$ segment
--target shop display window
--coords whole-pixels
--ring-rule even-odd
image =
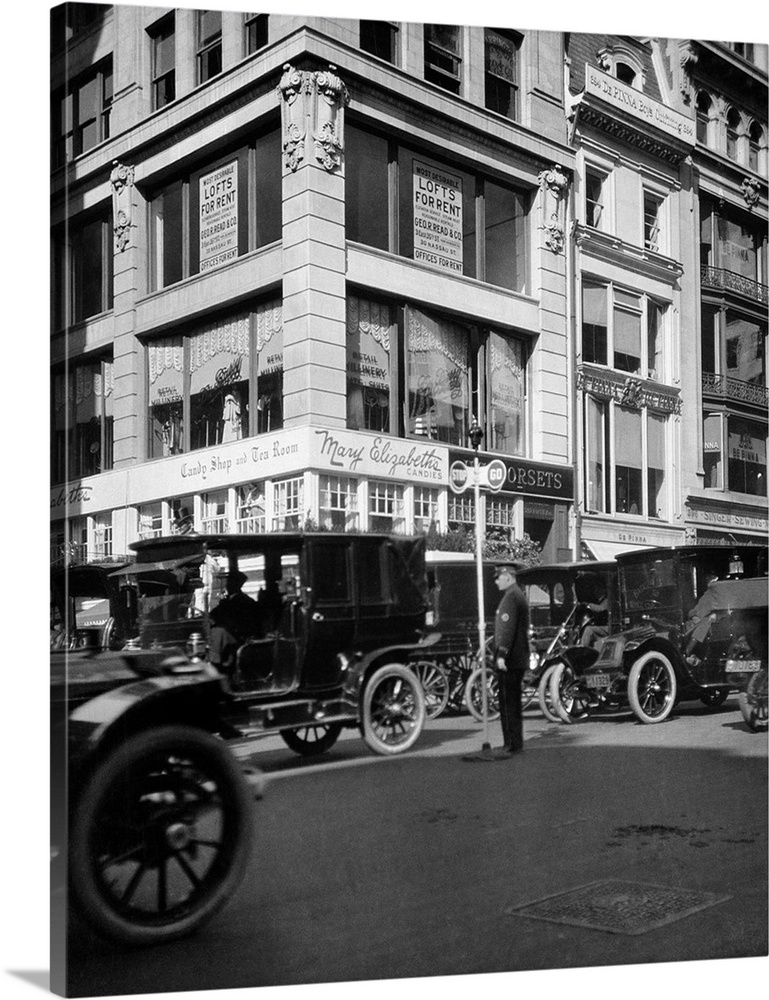
[[[350,429],[389,432],[391,428],[391,419],[394,415],[390,404],[393,374],[391,359],[395,341],[390,305],[349,295],[347,301],[347,425]]]
[[[461,325],[445,319],[435,317],[411,307],[407,311],[407,362],[408,434],[461,446],[465,446],[469,425],[469,331]]]
[[[728,441],[728,459],[727,466],[728,480],[726,486],[730,491],[763,497],[767,497],[767,425],[761,423],[744,419],[731,415],[727,419]]]
[[[238,486],[236,492],[236,531],[240,533],[265,532],[266,527],[266,509],[265,486],[264,482],[254,482]]]
[[[433,524],[438,522],[439,490],[427,487],[414,487],[413,501],[414,505],[414,532],[427,532]]]
[[[113,464],[114,384],[113,366],[109,359],[70,365],[65,371],[54,372],[52,378],[52,482],[56,483],[97,474],[111,469]]]
[[[302,476],[289,479],[275,481],[273,488],[273,502],[274,512],[272,520],[272,530],[277,531],[297,530],[301,529],[304,519],[304,482]]]
[[[201,448],[221,445],[282,427],[283,363],[282,307],[278,300],[256,305],[254,310],[217,320],[188,333],[158,339],[147,344],[149,403],[149,458],[162,458]]]
[[[526,396],[525,369],[525,345],[522,341],[491,332],[488,341],[488,379],[490,419],[488,425],[492,450],[514,455],[524,454],[526,441],[524,437]]]
[[[228,491],[224,489],[203,494],[202,498],[202,531],[210,533],[228,533],[230,528]]]

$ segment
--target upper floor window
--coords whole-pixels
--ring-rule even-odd
[[[111,55],[86,73],[67,84],[66,88],[55,93],[53,97],[52,120],[52,155],[54,168],[59,167],[110,137],[110,115],[113,96],[113,82],[112,59]]]
[[[464,275],[517,291],[525,291],[528,276],[527,239],[528,197],[516,188],[465,171],[351,126],[346,127],[346,238],[395,252],[451,274]]]
[[[766,222],[732,208],[703,198],[700,207],[701,222],[700,257],[702,267],[710,269],[703,273],[702,281],[712,287],[721,287],[760,300],[763,294],[760,285],[767,285],[767,261],[764,246],[767,236]]]
[[[360,48],[369,53],[392,63],[396,63],[396,44],[398,32],[398,27],[395,23],[388,21],[377,21],[360,19]]]
[[[751,62],[755,62],[755,52],[753,43],[737,42],[726,42],[724,44],[738,55]]]
[[[730,109],[727,115],[726,122],[726,154],[731,159],[737,160],[741,120],[739,112],[735,109]]]
[[[246,42],[246,55],[254,53],[268,44],[268,35],[269,15],[264,13],[245,13],[245,20]]]
[[[149,395],[148,433],[148,456],[158,458],[238,440],[265,431],[282,427],[283,371],[282,311],[279,301],[257,305],[254,311],[215,321],[185,334],[166,336],[147,344],[147,363]]]
[[[636,73],[634,69],[626,63],[620,62],[615,63],[615,74],[618,80],[631,87],[635,86],[636,80]]]
[[[606,229],[605,201],[606,191],[608,185],[608,178],[604,173],[592,167],[586,167],[585,174],[585,220],[587,225],[599,229]]]
[[[582,326],[581,361],[607,366],[617,370],[663,381],[669,378],[665,348],[668,318],[667,306],[649,296],[607,285],[584,280],[582,288]]]
[[[749,132],[749,160],[748,164],[751,170],[758,173],[761,152],[763,141],[763,131],[761,127],[757,122],[752,122]]]
[[[69,41],[104,17],[108,7],[91,3],[74,3],[70,2],[54,7],[51,11],[51,44],[53,53],[61,51]]]
[[[735,382],[766,387],[766,324],[748,313],[705,303],[702,312],[702,330],[701,361],[703,374],[721,376],[732,381],[731,388],[736,389]],[[739,398],[740,392],[730,392],[730,386],[726,384],[727,395],[735,399]]]
[[[461,63],[460,46],[461,34],[459,26],[435,24],[424,24],[424,79],[454,93],[459,93],[461,81]]]
[[[198,84],[204,83],[222,71],[222,15],[220,10],[201,10],[197,12],[197,29],[196,36],[197,58],[197,80]]]
[[[186,173],[155,193],[150,200],[150,285],[153,290],[168,286],[191,275],[213,270],[249,251],[280,239],[282,232],[281,199],[280,143],[279,132],[275,130],[258,137],[249,148],[241,148],[193,172]]]
[[[485,108],[515,120],[518,116],[518,57],[519,38],[514,33],[500,29],[487,29],[485,31]]]
[[[664,201],[662,197],[652,192],[644,191],[643,203],[644,219],[644,247],[654,252],[661,252],[664,248],[662,234],[662,220]]]
[[[696,131],[697,141],[705,145],[709,144],[710,121],[712,110],[712,101],[708,94],[704,92],[700,92],[697,96],[696,103]]]
[[[150,29],[151,49],[152,99],[154,109],[160,109],[175,99],[175,20],[173,13],[164,18]]]
[[[709,412],[703,412],[703,460],[705,489],[727,490],[762,497],[767,497],[767,427],[765,423],[746,419],[737,415],[721,412]]]
[[[54,233],[54,267],[52,312],[54,329],[59,330],[111,309],[113,301],[113,265],[111,211],[106,210],[101,213],[84,219],[74,218],[69,225]]]

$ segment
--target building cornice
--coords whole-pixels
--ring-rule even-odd
[[[683,275],[684,268],[681,262],[627,242],[615,236],[576,222],[573,232],[575,244],[585,254],[593,258],[671,285]]]

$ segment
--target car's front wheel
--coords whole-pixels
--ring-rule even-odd
[[[581,690],[580,680],[572,668],[563,661],[553,666],[550,681],[550,700],[553,710],[561,722],[572,724],[585,720],[589,715],[588,699]]]
[[[189,934],[217,912],[239,886],[252,841],[253,795],[235,759],[224,743],[201,730],[181,725],[169,725],[138,732],[113,748],[94,770],[78,797],[70,832],[70,881],[73,904],[82,918],[103,935],[128,945],[147,945],[165,942]]]
[[[421,684],[413,671],[400,664],[388,664],[377,669],[367,681],[363,692],[361,711],[361,727],[365,741],[374,752],[384,755],[393,755],[409,749],[419,737],[424,726],[426,716],[425,699]]]
[[[327,751],[336,743],[342,730],[342,725],[338,723],[314,724],[294,729],[285,729],[280,731],[281,736],[288,747],[297,754],[308,757],[319,755]]]
[[[548,721],[557,723],[562,721],[560,717],[555,710],[550,690],[550,682],[555,669],[555,665],[550,665],[543,673],[540,679],[537,691],[538,702],[540,710],[544,716]]]
[[[639,720],[646,724],[654,724],[665,720],[670,714],[674,706],[677,692],[677,681],[674,668],[668,657],[657,651],[648,651],[640,656],[631,667],[628,680],[628,697],[632,710]]]
[[[744,720],[751,730],[758,732],[767,731],[768,719],[767,686],[767,670],[762,670],[752,676],[745,690],[739,694],[739,704]]]

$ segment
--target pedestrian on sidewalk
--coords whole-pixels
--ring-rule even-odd
[[[503,746],[495,751],[495,756],[510,757],[523,750],[522,684],[525,671],[529,663],[529,609],[525,595],[517,584],[516,576],[517,564],[508,562],[497,565],[495,569],[495,581],[502,595],[495,619],[494,652],[498,682],[500,715],[503,739]]]

